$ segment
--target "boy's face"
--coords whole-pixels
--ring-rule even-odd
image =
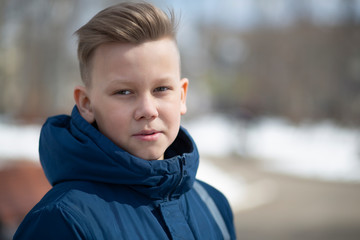
[[[83,117],[90,123],[96,122],[99,130],[121,148],[138,157],[148,160],[154,160],[163,159],[164,152],[177,136],[180,125],[180,116],[186,112],[186,96],[188,83],[188,79],[180,79],[180,71],[179,54],[175,42],[170,39],[166,38],[161,40],[145,42],[139,45],[131,44],[112,43],[100,45],[95,51],[92,63],[92,79],[91,86],[84,88],[79,87],[75,89],[75,100],[77,94],[83,97],[78,97],[77,104]]]

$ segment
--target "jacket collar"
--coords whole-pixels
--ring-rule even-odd
[[[41,164],[50,183],[54,185],[60,182],[76,180],[92,181],[113,184],[119,184],[126,185],[154,200],[158,200],[168,198],[177,198],[192,187],[198,167],[199,157],[196,146],[192,138],[184,128],[180,127],[179,133],[173,144],[165,151],[165,160],[149,161],[138,158],[130,154],[117,146],[94,127],[81,117],[76,106],[75,106],[72,112],[71,116],[61,115],[49,118],[43,126],[41,131],[39,148]]]

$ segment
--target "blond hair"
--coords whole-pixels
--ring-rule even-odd
[[[171,38],[176,42],[176,31],[177,25],[175,21],[174,11],[170,11],[170,17],[163,11],[148,3],[132,3],[128,2],[118,4],[107,8],[101,11],[97,14],[87,23],[75,32],[78,37],[78,57],[81,77],[86,86],[90,84],[91,61],[95,50],[102,44],[114,42],[139,44],[147,41],[158,40],[165,37]]]

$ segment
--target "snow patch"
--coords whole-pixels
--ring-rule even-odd
[[[17,159],[22,158],[31,160],[38,161],[38,151],[40,131],[40,126],[36,125],[13,125],[5,124],[0,122],[0,159]]]
[[[277,185],[273,181],[266,179],[261,179],[257,181],[250,183],[244,180],[241,176],[237,175],[236,176],[228,174],[217,167],[208,160],[205,157],[200,160],[199,170],[198,168],[197,178],[211,185],[221,191],[225,195],[229,202],[234,212],[242,210],[254,208],[267,203],[271,201],[276,197],[277,193]]]
[[[293,126],[280,119],[264,119],[258,124],[252,127],[248,130],[247,145],[247,150],[249,154],[265,161],[265,165],[268,169],[294,175],[305,177],[317,178],[331,181],[335,180],[348,181],[360,181],[359,134],[359,130],[343,128],[337,126],[330,122],[325,122],[314,125],[307,125]]]

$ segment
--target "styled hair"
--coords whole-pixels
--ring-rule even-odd
[[[137,3],[125,2],[109,7],[99,12],[87,23],[75,32],[78,37],[78,56],[81,78],[85,85],[90,85],[92,59],[96,48],[102,44],[115,42],[122,43],[128,43],[139,44],[148,41],[158,40],[162,38],[168,37],[172,39],[176,42],[176,36],[177,24],[175,20],[174,12],[170,11],[169,17],[165,12],[154,6],[146,2]]]

